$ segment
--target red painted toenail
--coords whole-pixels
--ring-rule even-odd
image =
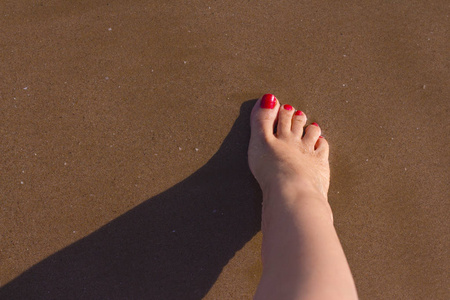
[[[319,138],[323,138],[323,136],[319,136]]]
[[[284,107],[284,109],[289,110],[289,111],[293,109],[293,107],[291,105],[287,104],[285,104]]]
[[[320,126],[316,123],[314,122],[310,125],[313,125],[318,127]]]
[[[294,114],[298,116],[302,115],[303,113],[303,112],[299,110],[294,113]]]
[[[275,96],[271,94],[266,94],[262,97],[260,105],[261,108],[273,109],[276,105],[277,100]]]

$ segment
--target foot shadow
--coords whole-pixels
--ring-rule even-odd
[[[247,160],[247,150],[250,133],[249,118],[255,99],[243,104],[238,118],[218,151],[204,166],[189,177],[166,191],[146,201],[89,235],[43,260],[0,289],[0,299],[201,299],[207,293],[218,277],[222,269],[238,250],[260,230],[261,206],[261,192],[248,167]]]

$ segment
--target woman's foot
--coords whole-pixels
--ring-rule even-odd
[[[315,122],[303,129],[307,119],[305,114],[289,105],[281,105],[273,95],[265,94],[254,106],[251,117],[251,136],[248,155],[250,169],[259,183],[263,192],[263,205],[262,224],[263,240],[262,251],[264,271],[255,298],[262,299],[347,299],[356,299],[356,292],[348,265],[333,226],[332,215],[327,199],[330,176],[328,157],[329,149],[327,141],[322,137],[320,128]]]
[[[299,110],[295,110],[290,104],[281,105],[273,95],[265,94],[254,106],[251,116],[251,136],[248,153],[250,169],[264,192],[274,189],[284,188],[292,186],[314,193],[317,197],[326,202],[330,179],[330,173],[328,160],[329,148],[327,141],[321,135],[321,129],[317,123],[313,123],[304,129],[307,119],[306,114]]]
[[[289,104],[281,105],[274,95],[266,94],[255,105],[251,114],[251,136],[248,153],[250,169],[260,185],[264,195],[268,195],[274,192],[286,192],[300,189],[313,196],[316,201],[322,204],[327,209],[332,221],[332,213],[327,201],[327,195],[330,179],[330,172],[328,160],[329,148],[327,141],[321,135],[321,129],[317,123],[313,123],[304,129],[308,117],[303,112],[295,109]],[[263,204],[263,231],[272,218],[269,208],[274,206],[287,205],[294,206],[301,205],[297,199],[289,197],[281,201],[295,201],[291,203],[270,203],[271,198],[265,197]]]

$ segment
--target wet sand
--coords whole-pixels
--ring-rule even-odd
[[[204,299],[251,299],[261,273],[260,192],[246,165],[246,149],[249,135],[248,118],[254,99],[267,92],[307,113],[310,122],[318,122],[331,145],[332,182],[329,195],[336,226],[353,273],[361,299],[449,299],[449,138],[448,4],[444,1],[399,1],[394,4],[375,0],[353,5],[332,1],[305,2],[293,1],[259,1],[240,3],[195,1],[173,4],[162,1],[96,1],[61,2],[55,1],[3,1],[0,5],[0,132],[1,136],[0,179],[0,299]]]

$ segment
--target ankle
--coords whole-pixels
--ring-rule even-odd
[[[303,219],[315,216],[319,218],[325,218],[333,223],[332,211],[327,199],[327,196],[306,184],[302,185],[296,184],[291,185],[285,185],[282,187],[274,185],[274,186],[263,191],[263,234],[267,233],[267,229],[272,226],[279,223],[283,224],[287,224],[285,221],[289,220],[295,223],[299,222]]]
[[[262,189],[264,202],[272,203],[282,205],[295,206],[299,204],[312,201],[319,202],[328,206],[328,201],[327,192],[323,191],[313,182],[302,179],[297,180],[275,180],[273,181]]]

